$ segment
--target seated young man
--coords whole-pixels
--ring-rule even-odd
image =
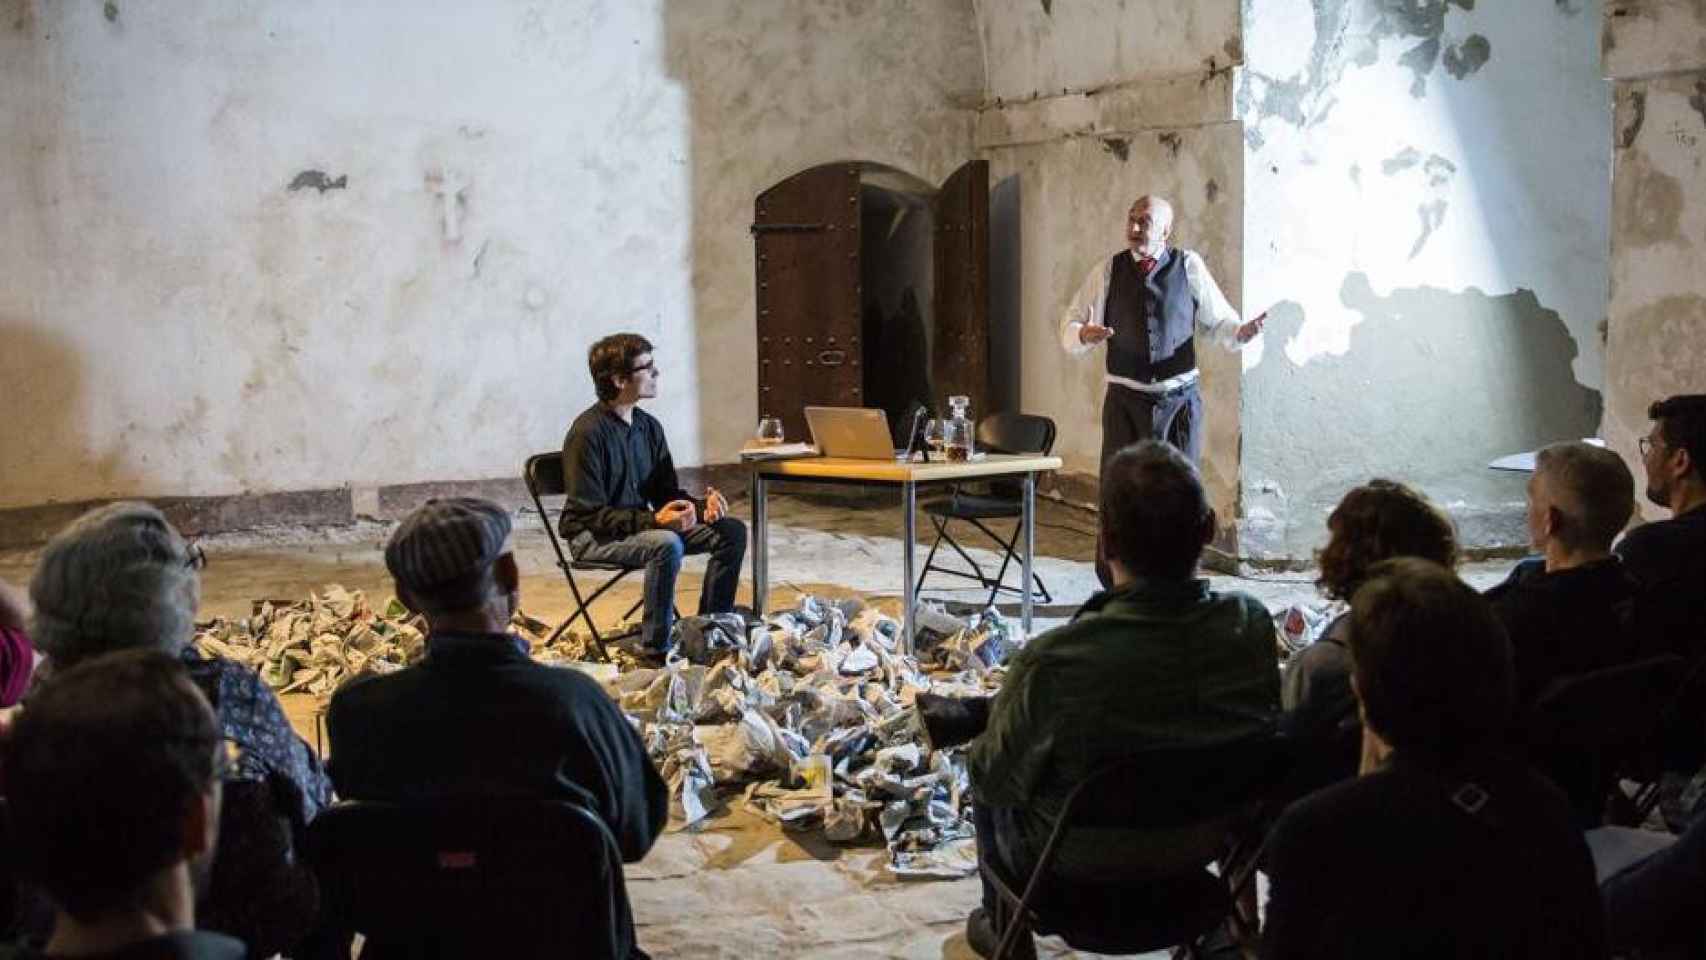
[[[1290,806],[1267,841],[1270,884],[1264,958],[1437,957],[1603,958],[1607,955],[1605,928],[1590,854],[1562,795],[1544,778],[1508,755],[1500,741],[1513,713],[1510,644],[1486,600],[1444,568],[1420,559],[1402,558],[1383,563],[1353,597],[1350,646],[1365,740],[1364,776],[1322,790]]]
[[[1649,636],[1644,639],[1695,662],[1706,656],[1706,394],[1674,396],[1653,404],[1648,412],[1654,429],[1640,441],[1649,500],[1673,513],[1669,519],[1645,524],[1629,532],[1615,550],[1640,588],[1636,621]]]
[[[667,791],[636,732],[596,682],[578,671],[550,667],[531,660],[524,641],[508,631],[519,602],[519,574],[509,540],[512,522],[508,511],[486,500],[456,498],[430,501],[403,520],[386,546],[385,557],[401,600],[428,620],[427,654],[418,664],[390,674],[361,677],[346,684],[332,698],[327,719],[332,779],[341,798],[359,800],[408,801],[487,792],[586,804],[608,825],[626,862],[638,861],[651,848],[667,819]],[[632,944],[632,927],[625,902],[620,905],[627,941]]]
[[[0,956],[71,958],[86,960],[239,960],[248,954],[240,940],[194,930],[197,886],[205,879],[217,837],[222,777],[229,759],[216,717],[179,660],[156,650],[132,650],[95,657],[54,676],[36,691],[10,733],[3,759],[10,815],[8,845],[21,875],[44,888],[56,911],[51,937],[43,947],[25,946]]]
[[[1551,445],[1539,451],[1527,490],[1527,522],[1532,544],[1544,562],[1520,564],[1507,580],[1485,593],[1508,636],[1513,654],[1517,709],[1524,710],[1555,680],[1635,660],[1637,651],[1624,626],[1634,587],[1617,558],[1611,555],[1611,544],[1633,513],[1634,479],[1620,457],[1612,451],[1579,441]]]
[[[1114,586],[1090,599],[1069,624],[1036,637],[1010,661],[1006,678],[990,710],[988,727],[969,748],[979,852],[1011,877],[1028,875],[1073,786],[1110,761],[1155,745],[1220,742],[1273,729],[1279,708],[1279,687],[1272,616],[1257,599],[1242,593],[1217,593],[1195,575],[1199,557],[1217,528],[1195,467],[1173,446],[1146,440],[1112,456],[1101,478],[1100,531]],[[991,922],[997,897],[986,881],[983,905],[968,919],[967,940],[981,955],[990,955],[1000,935]],[[1028,935],[1019,943],[1022,956],[1034,951]]]
[[[668,650],[673,625],[675,584],[684,554],[710,553],[698,610],[702,614],[732,611],[746,540],[745,524],[728,515],[728,504],[720,492],[708,486],[704,500],[695,500],[681,488],[661,424],[637,404],[657,395],[657,372],[650,342],[638,334],[624,333],[601,338],[589,350],[589,367],[598,400],[573,422],[563,444],[563,465],[567,494],[559,531],[575,559],[646,568],[641,645],[656,654]]]

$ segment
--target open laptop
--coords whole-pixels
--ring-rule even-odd
[[[869,460],[894,460],[904,456],[905,452],[894,447],[886,413],[882,409],[806,406],[805,414],[815,444],[822,456]]]

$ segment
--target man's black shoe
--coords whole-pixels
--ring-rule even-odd
[[[1002,931],[995,926],[988,910],[980,906],[971,911],[966,923],[966,938],[969,947],[981,957],[989,958],[994,956],[999,945]],[[1027,928],[1019,932],[1007,956],[1011,960],[1033,960],[1037,957],[1034,938]]]

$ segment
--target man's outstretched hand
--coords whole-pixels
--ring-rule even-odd
[[[698,521],[696,508],[692,502],[685,500],[677,500],[669,503],[655,513],[654,519],[659,527],[683,534],[693,529]]]
[[[1238,342],[1242,344],[1248,342],[1261,332],[1269,314],[1265,311],[1252,320],[1238,327],[1236,334]]]
[[[1097,323],[1085,323],[1080,328],[1078,334],[1081,343],[1091,345],[1102,343],[1113,335],[1113,328]]]

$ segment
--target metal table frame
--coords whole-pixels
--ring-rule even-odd
[[[917,492],[920,485],[1023,475],[1021,584],[1032,582],[1035,533],[1035,493],[1036,473],[1060,468],[1061,461],[1054,457],[991,455],[985,459],[964,464],[904,464],[885,461],[831,461],[820,458],[751,462],[753,608],[761,615],[765,612],[769,585],[767,497],[772,480],[802,483],[899,486],[902,496],[902,649],[910,654],[913,649],[917,592],[915,569]],[[1021,623],[1028,634],[1031,628],[1033,611],[1032,591],[1024,590],[1021,601]]]

